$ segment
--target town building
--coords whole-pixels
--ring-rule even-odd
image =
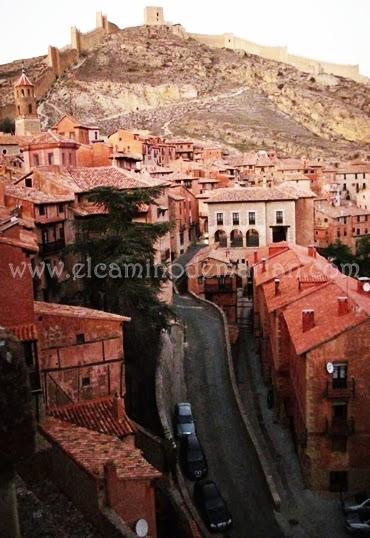
[[[70,139],[75,141],[81,144],[90,144],[99,141],[100,135],[99,128],[96,126],[88,125],[84,124],[73,117],[69,115],[65,115],[50,129],[62,137]]]
[[[230,188],[216,189],[205,202],[208,206],[208,231],[210,244],[219,242],[221,246],[254,248],[268,244],[283,241],[295,242],[308,245],[313,239],[313,200],[315,195],[309,190],[299,189],[295,187],[280,187],[264,188],[255,187],[247,188]]]
[[[340,242],[349,247],[356,254],[357,243],[363,237],[370,234],[370,209],[362,208],[354,206],[343,206],[335,207],[327,203],[319,202],[315,205],[315,243],[320,247],[326,247],[337,242]]]
[[[316,252],[315,248],[282,243],[280,251],[261,249],[248,259],[253,271],[254,332],[259,342],[264,378],[272,387],[276,414],[292,431],[306,485],[317,490],[345,491],[363,489],[370,486],[370,467],[368,455],[370,451],[370,422],[368,413],[369,395],[367,388],[369,376],[370,300],[370,279],[355,279],[342,274]]]
[[[198,214],[198,205],[197,200],[192,192],[182,185],[170,187],[168,196],[169,204],[169,219],[173,226],[170,233],[171,241],[171,258],[172,260],[185,253],[191,244],[196,241],[198,234],[198,225],[199,221]]]
[[[26,173],[35,167],[56,165],[65,167],[70,166],[76,166],[77,162],[77,152],[79,145],[76,141],[62,136],[51,131],[46,131],[34,137],[27,142],[21,144],[20,148],[24,157],[24,169]]]

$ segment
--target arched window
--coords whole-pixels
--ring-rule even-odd
[[[249,229],[246,235],[246,243],[247,247],[259,247],[259,236],[258,232],[254,229]]]
[[[241,231],[239,230],[233,230],[230,235],[230,243],[231,247],[242,247],[243,245],[243,235]]]
[[[214,241],[220,244],[220,247],[227,247],[227,236],[224,230],[218,230],[215,232]]]

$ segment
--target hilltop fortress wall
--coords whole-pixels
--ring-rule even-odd
[[[291,65],[304,72],[314,74],[326,73],[351,79],[363,83],[369,83],[370,79],[360,74],[358,65],[342,65],[323,62],[290,54],[286,47],[270,47],[257,44],[229,33],[215,35],[188,33],[182,25],[166,23],[164,18],[163,7],[146,7],[144,15],[144,24],[148,26],[166,26],[175,34],[184,37],[191,37],[202,43],[212,47],[244,51],[267,59],[285,63]],[[75,27],[71,27],[71,43],[62,49],[49,45],[45,68],[35,83],[35,92],[38,99],[43,98],[50,90],[55,80],[73,65],[77,63],[79,59],[83,54],[99,44],[105,36],[119,30],[118,26],[108,20],[106,16],[99,11],[96,16],[96,27],[91,31],[83,33]],[[0,119],[7,117],[15,118],[15,105],[8,104],[0,108]]]
[[[222,48],[226,48],[234,50],[242,50],[248,53],[260,56],[267,59],[285,63],[293,66],[302,71],[314,74],[325,73],[352,79],[358,82],[369,83],[369,78],[360,74],[358,65],[345,65],[323,62],[290,54],[287,47],[274,47],[262,46],[231,34],[211,35],[190,33],[188,35],[200,42],[213,47]],[[174,32],[179,33],[178,25],[175,25]]]

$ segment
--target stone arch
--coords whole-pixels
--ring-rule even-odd
[[[215,233],[214,237],[214,241],[220,244],[220,247],[227,247],[227,235],[225,231],[223,230],[217,230]]]
[[[254,229],[251,229],[247,231],[246,236],[246,246],[249,247],[259,247],[259,235],[258,231]]]
[[[243,245],[243,235],[241,231],[237,229],[235,229],[231,231],[230,238],[230,246],[233,247],[242,247]]]

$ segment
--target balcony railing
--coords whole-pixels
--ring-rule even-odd
[[[205,293],[229,293],[233,291],[233,287],[232,283],[226,283],[222,285],[223,284],[217,283],[209,283],[205,282],[205,287],[204,289]]]
[[[40,245],[40,254],[44,254],[54,252],[64,248],[65,246],[65,240],[63,239],[59,239],[59,240],[52,242],[44,243]]]
[[[325,395],[329,399],[349,399],[355,397],[355,378],[340,380],[332,380],[327,382]]]
[[[352,435],[355,431],[355,423],[353,417],[348,418],[346,417],[334,417],[330,420],[326,418],[326,431],[328,435],[333,436],[347,436]]]

